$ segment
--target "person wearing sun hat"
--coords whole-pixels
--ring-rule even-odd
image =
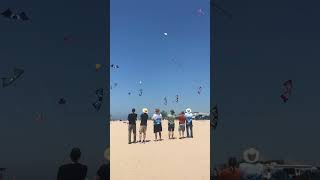
[[[154,123],[154,127],[155,141],[158,141],[157,137],[157,133],[159,133],[159,137],[160,139],[158,140],[162,140],[161,138],[162,126],[161,122],[162,120],[162,116],[160,112],[160,109],[156,108],[155,111],[155,113],[152,118]]]
[[[262,180],[262,176],[264,171],[264,166],[260,163],[259,162],[259,151],[254,148],[250,148],[243,152],[243,158],[245,162],[240,164],[239,169],[240,169],[240,173],[243,180]]]
[[[189,138],[193,138],[193,132],[192,117],[193,115],[191,109],[189,108],[187,108],[185,112],[186,121],[186,125],[187,137]]]
[[[141,123],[140,121],[139,137],[139,141],[137,142],[141,142],[141,137],[143,133],[143,139],[142,143],[144,143],[146,138],[147,122],[148,118],[149,118],[148,114],[148,110],[147,108],[143,108],[142,112],[144,112],[140,115]]]

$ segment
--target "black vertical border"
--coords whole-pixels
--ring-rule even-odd
[[[106,147],[109,147],[110,149],[110,67],[109,69],[110,65],[110,0],[106,0],[106,55],[106,66],[107,64],[106,72],[106,76],[105,74],[106,80],[105,79],[106,85],[105,84],[106,91],[105,100],[106,106],[105,105],[106,110],[106,133]],[[109,180],[110,178],[110,173],[111,161],[109,161],[109,170],[108,168],[109,174]]]

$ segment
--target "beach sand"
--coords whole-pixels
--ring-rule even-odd
[[[179,139],[178,128],[178,122],[176,121],[174,132],[176,139],[168,139],[168,127],[166,120],[161,123],[163,128],[162,135],[162,141],[154,142],[153,121],[148,121],[147,135],[146,139],[151,141],[144,144],[138,143],[132,144],[128,144],[128,126],[127,121],[110,121],[110,131],[111,136],[110,143],[111,179],[114,180],[210,180],[210,122],[207,120],[193,121],[193,134],[194,138]],[[140,122],[137,120],[137,142],[139,139],[139,132]]]

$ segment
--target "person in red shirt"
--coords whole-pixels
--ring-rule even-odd
[[[186,118],[184,112],[181,112],[179,115],[178,120],[179,118],[179,130],[178,128],[179,132],[179,139],[180,139],[184,138],[184,134],[185,128]]]
[[[219,176],[218,180],[240,180],[241,178],[240,172],[238,167],[237,169],[237,162],[236,158],[232,157],[230,159],[229,157],[228,167],[223,170]]]

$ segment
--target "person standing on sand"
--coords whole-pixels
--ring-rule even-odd
[[[148,114],[148,110],[147,108],[143,108],[143,112],[140,116],[141,121],[140,125],[139,136],[139,141],[137,142],[141,142],[141,137],[143,132],[143,141],[142,141],[144,144],[146,137],[147,123],[148,117],[149,119]]]
[[[186,119],[185,116],[184,112],[181,112],[179,115],[178,120],[179,118],[179,130],[178,128],[179,132],[179,139],[180,139],[184,138],[185,126]]]
[[[128,134],[129,132],[128,139],[128,144],[131,144],[131,132],[133,132],[134,140],[133,142],[135,143],[136,141],[136,127],[137,113],[136,115],[135,110],[133,107],[132,111],[133,112],[129,114],[128,117],[129,124],[128,127]]]
[[[187,108],[186,111],[185,115],[186,119],[186,123],[187,135],[188,138],[193,138],[193,131],[192,116],[193,116],[190,108]]]
[[[158,141],[157,137],[157,133],[159,133],[159,137],[160,139],[158,140],[162,140],[161,138],[162,126],[161,122],[162,118],[162,115],[160,113],[160,109],[156,108],[158,109],[155,109],[155,113],[152,118],[154,123],[154,129],[155,137],[155,141]]]
[[[175,121],[175,114],[174,110],[170,110],[170,114],[168,116],[168,127],[169,135],[169,139],[174,139],[174,135]]]

